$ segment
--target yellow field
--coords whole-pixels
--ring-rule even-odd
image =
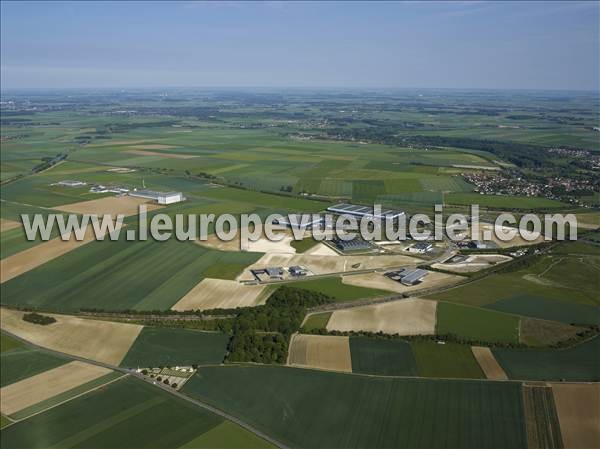
[[[413,298],[409,298],[379,304],[357,307],[341,310],[337,310],[333,312],[326,327],[329,330],[335,330],[347,332],[351,331],[382,332],[388,334],[411,335],[430,335],[435,333],[436,315],[437,302]]]
[[[78,361],[74,361],[69,363],[22,380],[4,387],[0,389],[0,411],[5,415],[10,415],[31,406],[105,375],[112,371],[109,369]]]
[[[499,380],[507,380],[508,377],[495,358],[490,348],[474,346],[471,348],[475,358],[488,379]]]
[[[290,344],[288,364],[292,365],[347,372],[352,372],[352,364],[348,337],[340,336],[329,336],[296,334],[292,338]]]
[[[97,199],[53,207],[55,209],[66,212],[80,214],[89,214],[102,215],[109,214],[115,217],[119,214],[127,216],[137,214],[139,205],[146,204],[148,212],[163,207],[155,203],[150,203],[147,199],[128,196],[114,196],[112,197],[105,197]]]
[[[2,232],[19,227],[20,225],[21,227],[21,223],[17,221],[8,220],[8,219],[1,218],[0,221],[0,232]]]
[[[72,233],[70,240],[63,240],[60,236],[17,253],[4,259],[0,260],[0,284],[9,280],[33,269],[47,262],[76,249],[94,240],[95,236],[92,225],[88,225],[83,239],[78,241]],[[115,229],[120,228],[117,224]]]
[[[553,383],[552,389],[560,425],[564,445],[566,449],[583,449],[600,447],[600,384],[577,384]]]
[[[265,285],[247,285],[239,283],[236,281],[206,278],[199,283],[174,305],[172,306],[172,310],[180,311],[191,310],[205,310],[219,308],[227,309],[241,307],[257,306],[265,303],[267,298],[263,293]]]
[[[58,321],[48,325],[40,325],[27,322],[22,319],[24,312],[2,308],[0,315],[0,327],[5,330],[37,345],[57,351],[113,365],[119,365],[142,329],[142,326],[130,324],[78,318],[66,315],[51,315]]]

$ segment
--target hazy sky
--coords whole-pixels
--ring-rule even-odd
[[[285,87],[426,87],[574,89],[599,90],[599,2],[385,2],[381,3],[341,2],[267,2],[263,3],[209,2],[29,2],[1,2],[1,82],[3,88],[26,87],[132,87],[165,86],[222,87],[236,86]]]

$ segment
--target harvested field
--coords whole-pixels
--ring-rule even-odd
[[[311,248],[303,253],[306,255],[317,256],[336,256],[338,255],[333,249],[326,245],[321,242],[318,243]]]
[[[3,414],[10,415],[38,403],[110,373],[109,369],[78,361],[74,361],[6,386],[0,389],[0,410]]]
[[[520,230],[512,240],[508,241],[502,241],[496,237],[494,230],[501,232],[506,232],[511,229],[515,229],[505,226],[497,226],[490,224],[480,223],[480,240],[486,240],[494,242],[501,248],[507,248],[511,247],[533,245],[545,242],[543,234],[535,235],[535,240],[525,240],[522,236],[530,237],[534,237],[534,233],[524,230]],[[484,235],[489,232],[491,234],[489,239],[483,239]]]
[[[525,384],[523,387],[523,399],[525,418],[525,425],[529,449],[562,449],[561,431],[559,425],[551,388],[545,385],[529,385]]]
[[[558,416],[564,447],[570,449],[596,448],[600,447],[600,384],[572,384],[556,383],[551,386]]]
[[[584,330],[584,328],[555,321],[550,321],[523,317],[520,321],[520,341],[533,346],[546,346],[555,344],[559,342],[575,338],[577,333]]]
[[[409,298],[390,302],[334,311],[327,325],[327,330],[379,332],[390,334],[409,335],[430,335],[435,333],[437,301]]]
[[[65,241],[61,237],[57,237],[48,241],[24,250],[13,255],[5,258],[0,261],[0,284],[9,280],[61,256],[82,246],[94,240],[95,236],[92,225],[87,227],[83,240],[77,240],[73,233],[70,239]]]
[[[21,223],[14,221],[2,218],[1,220],[0,218],[0,232],[2,232],[19,227],[20,225],[21,227]]]
[[[411,286],[407,286],[388,278],[381,273],[371,273],[343,276],[341,281],[345,284],[362,287],[386,290],[398,293],[403,293],[421,289],[437,288],[457,283],[463,279],[462,277],[436,272],[429,272],[429,274],[425,277],[421,283]]]
[[[126,196],[107,197],[75,203],[56,206],[54,209],[66,212],[80,214],[94,214],[99,216],[109,214],[114,217],[119,214],[127,216],[137,214],[139,205],[144,204],[147,206],[147,210],[150,211],[163,207],[155,203],[148,202],[148,199]]]
[[[509,378],[496,360],[490,348],[486,347],[473,346],[471,349],[475,358],[488,379],[497,380],[506,380]]]
[[[284,237],[279,241],[272,241],[268,239],[263,232],[260,238],[256,241],[249,241],[247,247],[241,248],[240,232],[235,240],[225,241],[221,240],[214,234],[209,235],[205,241],[197,240],[197,243],[203,246],[224,251],[239,251],[241,250],[251,252],[271,253],[292,254],[296,254],[296,249],[290,245],[293,240],[293,236],[291,230],[286,230]],[[282,231],[276,232],[279,234],[283,233]]]
[[[61,352],[94,360],[118,366],[142,329],[142,326],[129,324],[79,318],[66,315],[49,315],[55,318],[56,322],[49,325],[43,326],[27,322],[22,319],[24,312],[2,308],[0,315],[1,328],[37,345]]]
[[[144,156],[157,156],[162,158],[177,159],[190,159],[200,157],[197,155],[183,154],[160,152],[144,150],[127,150],[126,153]],[[148,148],[146,145],[144,148]],[[155,148],[158,149],[160,148]]]
[[[267,298],[263,293],[266,287],[263,285],[247,285],[239,283],[237,281],[217,279],[205,278],[193,288],[170,309],[178,311],[193,310],[205,310],[219,308],[227,309],[232,308],[254,306],[264,304]]]
[[[290,365],[303,366],[328,370],[352,372],[352,366],[349,342],[349,338],[341,336],[329,336],[296,334],[292,338],[290,345],[288,363]]]

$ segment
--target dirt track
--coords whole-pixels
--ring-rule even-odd
[[[141,331],[142,326],[136,325],[78,318],[66,315],[52,315],[57,321],[49,325],[38,325],[21,320],[24,312],[1,308],[0,313],[1,328],[37,345],[61,352],[115,365],[119,364]]]
[[[107,374],[112,370],[78,361],[74,361],[6,386],[0,389],[0,409],[3,414],[10,415],[31,406]]]
[[[304,366],[322,369],[348,372],[352,372],[352,365],[349,344],[349,338],[341,336],[331,336],[309,335],[296,334],[292,338],[290,345],[288,365]]]
[[[327,330],[352,331],[382,332],[389,334],[410,335],[430,335],[435,333],[436,315],[437,302],[413,298],[408,298],[384,303],[334,311],[327,325]]]

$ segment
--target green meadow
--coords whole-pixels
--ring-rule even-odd
[[[526,443],[520,384],[514,383],[447,380],[405,379],[361,376],[273,366],[228,366],[222,367],[203,367],[183,388],[183,392],[228,412],[272,436],[288,446],[300,448],[324,447],[331,448],[363,447],[388,448],[438,447],[445,445],[450,447],[497,448],[501,447],[526,448]]]

